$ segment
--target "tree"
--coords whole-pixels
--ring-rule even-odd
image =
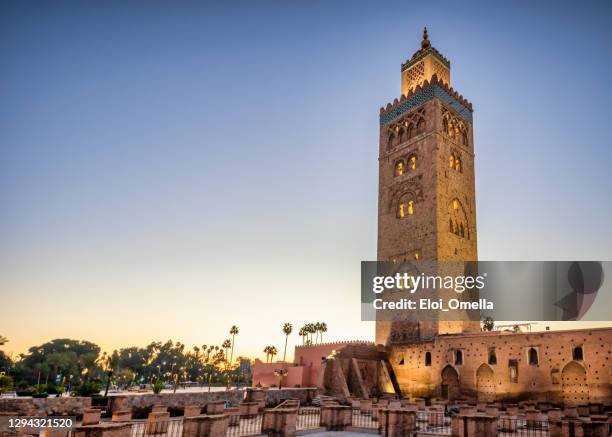
[[[13,387],[13,379],[9,376],[4,375],[0,375],[0,393],[2,393],[11,390]]]
[[[323,340],[323,333],[326,333],[328,328],[325,322],[321,322],[320,325],[321,339],[321,343]]]
[[[117,369],[120,359],[118,351],[114,350],[112,354],[108,354],[104,352],[101,359],[101,366],[106,373],[107,379],[104,396],[108,396],[108,392],[113,374]]]
[[[319,334],[321,330],[321,324],[318,322],[317,321],[314,325],[315,337],[315,342],[318,343],[319,341]]]
[[[235,338],[235,334],[236,336],[239,332],[238,326],[233,325],[230,330],[230,335],[232,335],[231,347],[230,364],[230,368],[233,361],[233,357]]]
[[[493,331],[495,326],[494,320],[490,317],[487,317],[483,319],[482,324],[482,331]]]
[[[271,363],[272,362],[274,358],[277,354],[278,353],[276,347],[274,346],[270,346],[270,351],[269,351],[271,359]]]
[[[306,333],[304,329],[304,327],[301,327],[298,334],[302,339],[302,345],[306,344],[305,343],[306,337]]]
[[[0,335],[0,346],[2,346],[8,342],[8,338],[4,337],[5,336]]]
[[[292,332],[293,327],[292,327],[291,323],[285,323],[283,326],[282,330],[283,332],[286,336],[286,338],[284,350],[283,361],[287,360],[286,359],[286,354],[288,339],[288,337]]]
[[[226,367],[227,369],[228,356],[228,352],[231,346],[232,346],[232,342],[228,339],[227,339],[222,343],[222,347],[225,351],[225,357]]]

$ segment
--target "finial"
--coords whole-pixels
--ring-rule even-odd
[[[424,26],[423,38],[421,42],[421,48],[424,49],[431,47],[431,44],[428,38],[427,28],[425,27]]]

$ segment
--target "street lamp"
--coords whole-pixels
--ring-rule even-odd
[[[274,374],[279,377],[279,384],[278,389],[280,390],[282,387],[282,378],[285,376],[287,376],[288,372],[286,369],[276,369],[278,370],[274,370]]]

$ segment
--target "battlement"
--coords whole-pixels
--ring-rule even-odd
[[[434,56],[438,59],[448,68],[450,68],[450,61],[445,57],[436,49],[431,46],[425,49],[421,49],[414,53],[411,58],[401,65],[401,72],[406,70],[430,54]]]
[[[455,90],[444,82],[438,79],[437,75],[433,74],[431,81],[424,80],[423,86],[418,85],[415,89],[410,91],[407,95],[402,94],[400,98],[380,108],[380,124],[383,125],[388,123],[413,108],[419,106],[434,97],[438,97],[447,103],[467,121],[472,123],[472,116],[473,108],[472,104]]]
[[[371,341],[355,340],[349,340],[345,341],[337,341],[307,345],[296,345],[295,347],[296,349],[303,348],[309,348],[323,346],[349,345],[374,345],[375,343]]]

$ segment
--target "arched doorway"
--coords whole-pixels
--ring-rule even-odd
[[[477,395],[479,401],[495,401],[495,390],[494,373],[490,366],[483,363],[478,369],[476,373],[477,389]]]
[[[443,369],[441,376],[441,395],[442,399],[446,399],[451,400],[458,398],[460,393],[459,384],[459,376],[456,370],[452,366],[448,365]]]
[[[565,405],[570,405],[589,404],[589,391],[587,383],[586,372],[585,368],[575,360],[567,364],[563,369],[561,375],[563,401]]]

